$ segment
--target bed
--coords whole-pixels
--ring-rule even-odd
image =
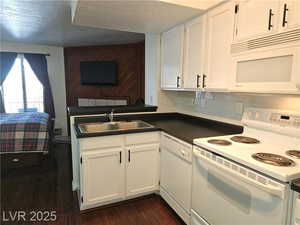
[[[10,167],[15,165],[21,166],[25,163],[26,164],[31,164],[38,159],[35,158],[40,158],[40,155],[44,155],[49,152],[50,144],[50,135],[51,121],[49,115],[45,113],[33,112],[29,112],[25,113],[8,113],[10,114],[2,113],[0,115],[0,149],[1,159],[2,163],[6,164]]]

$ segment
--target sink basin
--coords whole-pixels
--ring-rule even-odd
[[[129,130],[142,129],[153,128],[153,126],[143,121],[138,120],[136,121],[128,121],[130,122],[124,121],[111,122],[97,123],[89,123],[79,124],[79,126],[78,126],[81,133],[99,133],[103,132],[120,131]]]

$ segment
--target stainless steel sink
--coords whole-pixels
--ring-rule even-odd
[[[134,121],[128,121],[130,122],[124,121],[111,122],[97,123],[89,123],[79,124],[78,126],[81,133],[98,133],[105,132],[120,131],[129,130],[142,129],[153,128],[153,126],[148,123],[147,123],[143,121],[138,120]]]

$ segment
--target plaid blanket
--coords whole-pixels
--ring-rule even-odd
[[[49,122],[49,115],[45,113],[38,113],[36,112],[32,113],[26,112],[28,113],[13,113],[9,114],[3,113],[0,114],[0,153],[32,152],[48,152],[48,148],[49,134],[48,130]]]

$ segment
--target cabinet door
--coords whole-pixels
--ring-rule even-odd
[[[125,187],[124,174],[124,152],[122,148],[112,148],[114,149],[102,150],[95,150],[84,152],[82,153],[81,176],[81,192],[83,199],[83,205],[91,205],[114,200],[122,199],[125,197],[124,192]]]
[[[231,65],[232,61],[231,54],[231,44],[233,39],[234,21],[234,5],[231,1],[218,7],[208,12],[207,19],[208,20],[207,27],[207,70],[206,68],[207,82],[205,79],[205,85],[207,89],[213,89],[220,90],[228,88],[228,78],[230,74]]]
[[[135,145],[127,148],[127,175],[126,177],[127,179],[127,196],[130,196],[148,192],[158,190],[158,186],[159,156],[159,144],[151,144],[147,145]]]
[[[281,17],[280,24],[283,29],[293,29],[300,28],[300,1],[298,0],[283,0],[281,6]]]
[[[279,10],[279,0],[243,0],[238,3],[238,7],[236,19],[235,40],[240,41],[246,39],[253,38],[270,34],[276,31],[277,26],[277,22]]]
[[[202,88],[202,75],[204,74],[205,56],[205,34],[206,20],[206,16],[202,16],[186,24],[185,28],[186,32],[186,45],[184,73],[184,88]]]
[[[184,25],[179,26],[174,28],[162,34],[162,50],[161,54],[162,58],[162,73],[161,82],[162,88],[177,88],[181,87],[182,79],[183,56],[184,33]]]

